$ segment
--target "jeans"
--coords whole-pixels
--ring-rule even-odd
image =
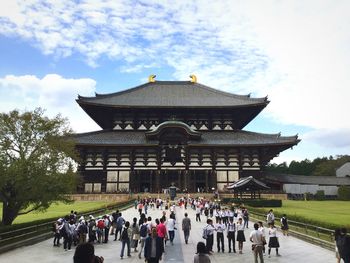
[[[131,256],[130,251],[130,240],[129,238],[125,240],[122,240],[122,247],[120,256],[121,258],[125,255],[124,254],[125,245],[127,245],[127,256]]]
[[[143,248],[144,248],[146,238],[141,238],[140,248],[139,257],[140,259],[141,257]]]
[[[168,231],[169,235],[170,242],[173,243],[174,238],[175,234],[175,232],[173,229],[172,231]]]
[[[248,225],[249,219],[244,219],[244,228],[248,228]]]

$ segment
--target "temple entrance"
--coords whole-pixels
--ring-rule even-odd
[[[211,192],[214,187],[216,190],[216,177],[215,173],[211,170],[163,170],[159,171],[155,170],[135,170],[131,176],[130,185],[130,189],[134,192],[162,192],[173,184],[177,187],[179,192]]]

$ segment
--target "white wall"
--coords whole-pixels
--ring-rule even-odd
[[[291,184],[284,184],[283,186],[283,190],[288,194],[301,194],[308,193],[317,194],[315,193],[319,190],[324,190],[326,196],[327,195],[337,195],[338,187],[336,186],[327,186],[311,185]]]

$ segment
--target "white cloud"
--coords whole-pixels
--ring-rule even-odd
[[[98,129],[98,126],[92,121],[87,120],[89,118],[74,100],[73,98],[77,98],[77,95],[90,96],[94,94],[96,83],[93,79],[84,78],[80,79],[67,79],[55,74],[49,74],[40,79],[36,76],[31,75],[19,76],[8,75],[3,78],[0,78],[0,96],[5,98],[0,105],[0,112],[6,112],[13,109],[28,110],[32,110],[37,107],[45,109],[47,114],[52,117],[60,113],[64,117],[69,117],[72,128],[76,131],[88,131],[92,129]]]
[[[349,17],[350,1],[320,1],[316,0],[300,1],[180,1],[176,2],[163,0],[153,1],[122,1],[106,0],[102,1],[86,0],[77,2],[65,0],[57,1],[22,1],[17,4],[13,1],[0,0],[0,34],[20,37],[28,40],[41,49],[43,53],[58,56],[69,56],[74,53],[79,53],[86,57],[86,62],[93,67],[98,66],[101,57],[122,61],[126,64],[120,68],[120,72],[133,73],[155,67],[169,66],[174,68],[174,79],[187,79],[192,72],[198,76],[199,82],[221,89],[244,94],[252,92],[254,96],[269,96],[271,102],[264,113],[279,122],[310,127],[318,133],[325,129],[350,130],[350,122],[346,120],[346,113],[350,112],[350,106],[348,102],[350,95],[350,52],[348,47],[350,42]],[[322,133],[331,138],[335,138],[335,133]]]

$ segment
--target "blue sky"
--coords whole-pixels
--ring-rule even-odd
[[[100,129],[76,104],[77,95],[91,96],[95,93],[109,93],[133,87],[145,82],[150,74],[156,74],[158,80],[188,80],[190,74],[196,74],[199,82],[214,88],[240,94],[251,93],[254,98],[268,95],[271,102],[264,111],[244,129],[267,133],[281,133],[286,136],[298,134],[302,141],[298,146],[284,152],[272,161],[279,162],[350,153],[350,122],[347,115],[350,111],[350,60],[349,1],[228,1],[178,1],[175,6],[174,1],[118,1],[114,0],[98,1],[89,0],[73,1],[16,1],[0,0],[0,112],[15,109],[29,110],[39,106],[46,109],[48,115],[53,116],[60,113],[69,119],[74,130],[80,132]]]

